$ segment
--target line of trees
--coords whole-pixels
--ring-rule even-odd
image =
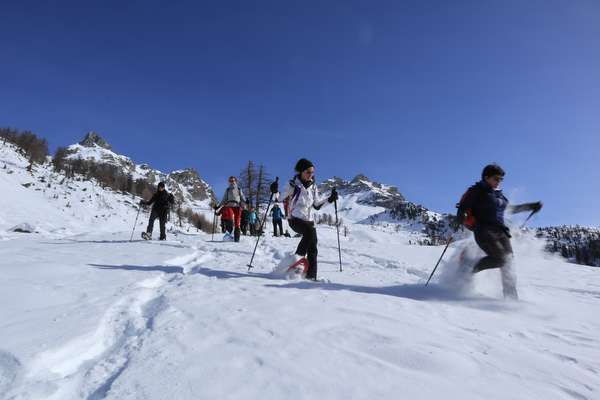
[[[248,201],[256,208],[261,204],[267,203],[270,197],[270,191],[269,187],[273,177],[266,171],[266,169],[262,163],[257,167],[255,161],[248,161],[247,165],[240,172],[238,179],[239,186],[245,194]]]
[[[537,237],[544,237],[547,241],[546,249],[551,252],[555,253],[559,253],[565,258],[578,264],[593,266],[600,266],[600,230],[578,226],[560,226],[556,227],[537,228]]]
[[[68,178],[74,178],[79,175],[89,180],[93,179],[97,181],[100,186],[104,188],[109,188],[113,190],[130,193],[148,199],[156,190],[156,186],[150,183],[145,179],[133,179],[132,175],[123,173],[121,168],[115,165],[103,163],[98,163],[78,158],[72,159],[67,158],[68,152],[65,148],[59,147],[56,151],[53,161],[53,166],[57,172],[64,172]]]
[[[46,157],[49,155],[48,146],[46,139],[39,137],[34,133],[30,131],[21,131],[11,128],[5,127],[0,129],[0,138],[2,138],[4,144],[11,143],[17,146],[21,150],[23,155],[28,159],[31,166],[33,163],[42,164],[46,161]]]
[[[324,213],[320,213],[315,215],[315,223],[318,224],[322,224],[330,226],[336,226],[335,215],[333,214]],[[338,226],[341,226],[340,227],[344,225],[343,219],[339,217],[338,222]]]

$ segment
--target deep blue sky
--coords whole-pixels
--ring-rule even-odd
[[[248,159],[264,162],[272,174],[290,178],[295,160],[303,155],[314,161],[321,179],[335,175],[350,178],[361,171],[376,180],[396,185],[409,199],[439,211],[450,211],[466,187],[477,179],[484,164],[495,160],[507,169],[506,190],[513,201],[544,199],[546,206],[535,224],[576,223],[600,226],[600,2],[594,0],[494,1],[280,1],[150,2],[49,2],[3,1],[0,6],[0,83],[0,125],[29,129],[47,138],[52,148],[80,140],[87,130],[97,130],[120,152],[165,171],[192,166],[220,191],[228,174],[237,174]]]

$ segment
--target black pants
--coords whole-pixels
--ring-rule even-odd
[[[477,262],[472,271],[475,273],[488,269],[497,268],[502,268],[509,262],[513,252],[509,237],[503,229],[491,226],[481,226],[476,229],[474,233],[475,239],[478,245],[487,255]]]
[[[314,222],[310,221],[306,221],[296,218],[291,218],[289,221],[289,225],[296,233],[303,235],[295,253],[300,256],[306,256],[308,261],[309,265],[306,277],[308,279],[317,279],[317,257],[318,253],[317,244],[317,234]]]
[[[233,233],[234,223],[234,221],[232,220],[222,220],[223,228],[224,232],[227,232],[231,234]]]
[[[154,224],[155,219],[159,218],[160,232],[160,240],[165,240],[166,238],[165,223],[166,225],[168,214],[168,210],[158,210],[153,208],[151,212],[149,221],[147,229],[147,234],[152,235]]]
[[[248,222],[243,220],[242,220],[240,225],[241,231],[244,234],[242,235],[247,235],[248,226]]]
[[[274,236],[276,237],[280,235],[283,235],[283,226],[282,221],[280,218],[279,220],[273,219]],[[278,228],[279,230],[279,235],[278,232]]]
[[[500,268],[502,277],[503,290],[505,297],[518,298],[516,287],[516,277],[512,268],[512,262],[513,252],[509,237],[506,231],[499,227],[489,226],[481,226],[476,228],[474,233],[475,239],[478,245],[487,255],[480,259],[473,268],[473,274],[487,269]]]

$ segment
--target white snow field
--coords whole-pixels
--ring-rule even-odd
[[[133,196],[106,191],[89,182],[70,181],[41,167],[27,173],[27,162],[6,148],[0,148],[0,310],[0,399],[23,400],[54,399],[190,399],[489,399],[600,399],[600,269],[570,264],[542,252],[543,243],[525,233],[515,235],[514,242],[520,302],[503,300],[499,270],[481,272],[469,283],[461,285],[458,256],[462,248],[475,246],[472,237],[452,245],[430,286],[423,286],[443,248],[407,245],[413,233],[358,223],[350,225],[349,236],[341,238],[344,272],[339,272],[336,229],[319,224],[319,282],[287,281],[271,272],[296,247],[299,238],[273,238],[269,232],[260,243],[251,273],[246,269],[256,238],[243,237],[241,243],[221,242],[221,236],[183,232],[168,233],[169,242],[138,240],[148,215],[141,212],[133,242],[129,242],[136,210]],[[359,221],[382,210],[352,204],[352,199],[342,199],[346,221]],[[329,205],[322,212],[333,213]]]
[[[597,269],[569,264],[553,258],[543,258],[534,239],[517,238],[516,253],[521,301],[513,303],[502,300],[498,271],[487,271],[477,275],[471,289],[454,290],[436,283],[422,286],[442,248],[403,245],[395,234],[354,227],[351,237],[342,238],[344,271],[339,273],[335,229],[320,227],[320,282],[286,281],[269,274],[286,252],[293,249],[298,239],[266,237],[259,246],[252,273],[246,272],[254,241],[244,237],[241,243],[210,242],[210,235],[179,235],[168,242],[128,242],[129,232],[82,234],[56,239],[34,234],[20,234],[0,243],[0,397],[4,399],[417,399],[598,399],[600,391],[600,280]],[[453,265],[450,261],[440,267],[441,276]]]

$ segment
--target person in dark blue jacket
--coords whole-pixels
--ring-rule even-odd
[[[284,216],[282,211],[278,203],[275,203],[273,208],[271,212],[274,232],[274,236],[276,237],[280,235],[283,235],[283,228],[282,221]],[[279,230],[279,235],[278,232],[278,228]]]
[[[509,228],[505,224],[504,216],[505,212],[516,213],[527,211],[537,212],[543,207],[541,202],[530,203],[512,206],[499,188],[505,176],[504,170],[498,164],[491,164],[484,167],[480,181],[468,189],[458,206],[456,229],[468,220],[473,230],[476,243],[487,254],[474,265],[472,272],[474,273],[493,268],[500,268],[502,273],[503,290],[505,297],[517,299],[516,278],[511,266],[513,252],[510,240],[511,236]]]

